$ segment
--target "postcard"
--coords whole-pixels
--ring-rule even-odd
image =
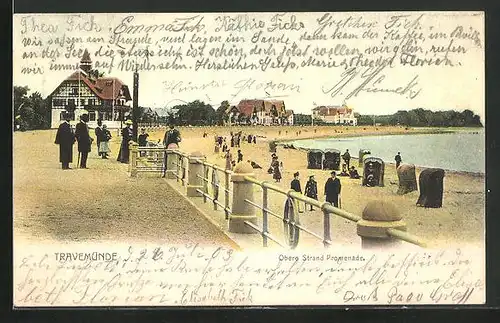
[[[116,13],[14,14],[13,43],[13,295],[15,308],[86,306],[171,306],[395,305],[485,304],[485,62],[484,12],[274,12],[192,13]]]

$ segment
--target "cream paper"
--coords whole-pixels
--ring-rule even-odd
[[[399,110],[421,107],[432,110],[469,109],[480,116],[484,125],[484,12],[366,12],[316,13],[190,13],[14,14],[13,85],[25,85],[45,97],[51,94],[65,78],[75,71],[85,48],[89,51],[94,67],[107,75],[118,77],[132,88],[132,72],[140,72],[139,102],[141,106],[164,107],[198,99],[216,106],[225,99],[233,105],[246,98],[285,99],[287,108],[308,115],[314,106],[347,104],[363,115],[394,113]],[[26,225],[22,234],[14,228],[14,303],[15,307],[50,306],[204,306],[338,305],[482,304],[485,300],[484,244],[440,245],[439,249],[405,248],[390,250],[366,251],[356,244],[343,247],[336,244],[325,250],[319,240],[316,247],[294,251],[260,248],[260,239],[251,249],[197,244],[160,244],[152,237],[143,242],[129,241],[125,235],[108,242],[85,238],[70,242],[45,233],[31,233]],[[21,212],[31,212],[34,204],[44,206],[44,192],[28,200],[14,200],[14,223]],[[14,166],[29,162],[15,152],[21,145],[14,145]],[[98,198],[86,198],[87,203],[98,203]],[[353,230],[353,240],[359,241]],[[479,217],[483,220],[484,207]]]

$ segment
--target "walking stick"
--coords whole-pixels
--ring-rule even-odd
[[[338,200],[339,198],[339,207],[341,210],[342,206],[341,200],[342,202],[342,200],[340,194]]]

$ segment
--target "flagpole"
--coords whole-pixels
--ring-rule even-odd
[[[112,120],[113,122],[115,118],[114,117],[115,110],[114,109],[114,104],[115,98],[114,100],[115,84],[115,80],[113,77],[113,84],[112,105]]]
[[[80,87],[81,79],[80,77],[81,73],[81,69],[79,64],[78,73],[78,102],[77,106],[80,106],[81,101],[80,98]]]

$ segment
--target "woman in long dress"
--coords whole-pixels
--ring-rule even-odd
[[[122,141],[119,152],[117,160],[123,163],[129,163],[129,141],[133,139],[132,121],[130,120],[125,121],[126,127],[123,128],[121,133],[122,137]]]
[[[273,169],[273,178],[276,182],[280,182],[281,178],[280,164],[277,157],[275,157],[271,165]]]

